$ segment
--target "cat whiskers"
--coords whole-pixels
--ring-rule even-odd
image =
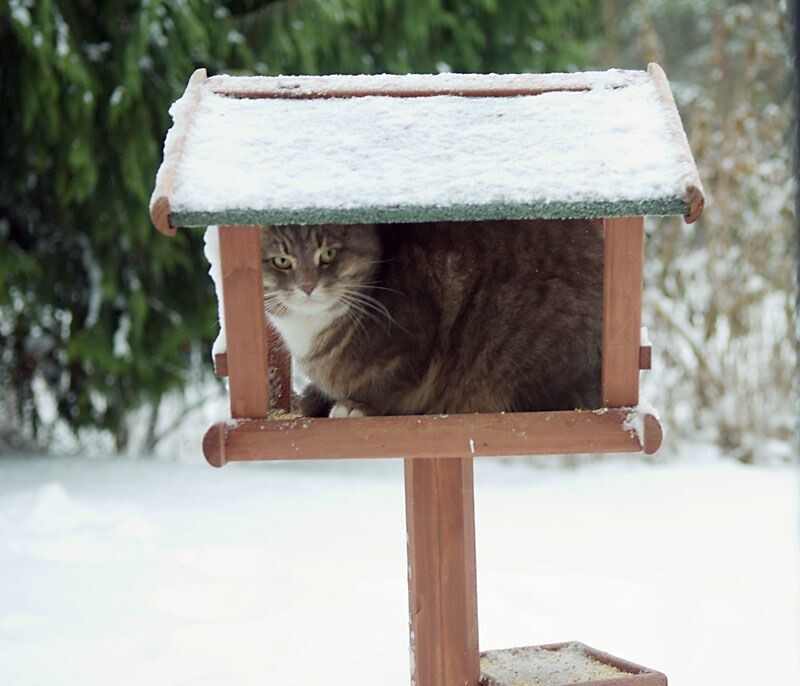
[[[277,310],[285,309],[285,305],[281,301],[282,299],[280,293],[274,293],[270,294],[265,294],[263,300],[263,304],[265,311],[271,312]]]
[[[368,282],[363,285],[373,289],[381,290],[394,293],[401,295],[406,296],[406,294],[399,290],[378,285],[374,283]]]
[[[361,316],[367,317],[378,325],[385,323],[378,315],[378,313],[387,317],[386,325],[388,330],[392,321],[390,316],[370,304],[361,302],[351,295],[341,294],[340,298],[348,307],[348,313],[361,323],[363,329],[363,323],[359,321]]]
[[[393,324],[406,333],[408,333],[406,329],[399,324],[391,315],[385,305],[375,298],[357,290],[352,288],[338,288],[338,296],[352,309],[368,317],[377,323],[381,323],[379,315],[385,317],[387,321],[387,332]]]

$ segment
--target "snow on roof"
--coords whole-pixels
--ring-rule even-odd
[[[668,84],[659,66],[653,65],[646,71],[587,72],[571,74],[254,77],[206,76],[203,69],[194,74],[184,95],[170,109],[174,122],[165,142],[165,158],[159,172],[150,208],[157,226],[170,233],[177,226],[308,223],[349,223],[678,214],[694,220],[702,208],[702,188]]]

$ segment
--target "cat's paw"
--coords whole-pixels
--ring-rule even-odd
[[[329,416],[331,418],[354,418],[367,416],[367,412],[365,406],[349,401],[342,401],[334,404],[330,411]]]

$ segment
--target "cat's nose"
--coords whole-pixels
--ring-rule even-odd
[[[314,290],[316,286],[316,284],[300,284],[300,289],[306,293],[307,295],[311,295]]]

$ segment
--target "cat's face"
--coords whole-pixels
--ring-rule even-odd
[[[265,302],[266,310],[280,315],[285,309],[304,314],[314,314],[337,309],[345,310],[358,292],[373,281],[381,258],[381,247],[375,228],[371,226],[312,225],[308,226],[275,226],[263,227],[261,236],[262,264]]]

